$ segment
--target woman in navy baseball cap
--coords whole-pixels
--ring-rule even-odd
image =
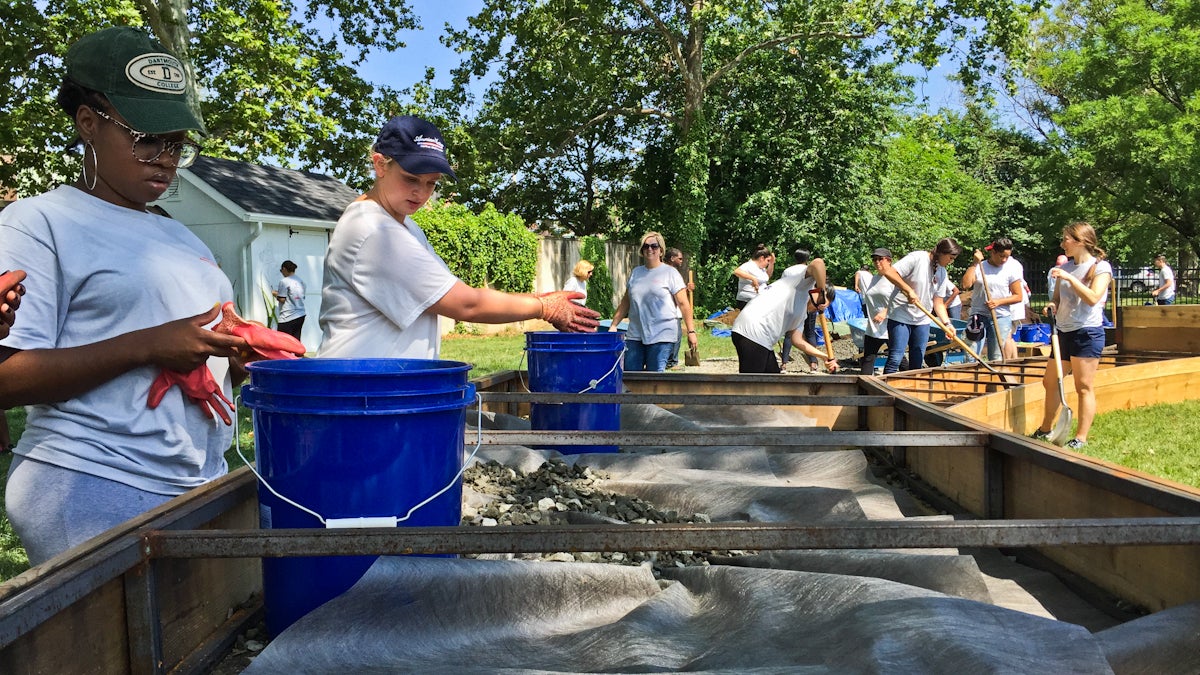
[[[477,323],[503,323],[540,318],[562,331],[594,331],[599,322],[597,312],[570,302],[583,294],[561,291],[538,294],[510,294],[486,288],[472,288],[457,278],[432,248],[422,230],[411,216],[428,203],[444,177],[456,179],[441,132],[432,123],[415,116],[398,116],[388,121],[382,128],[371,155],[376,180],[370,189],[347,207],[333,233],[325,260],[320,321],[323,337],[317,356],[344,358],[438,358],[440,347],[439,316]]]

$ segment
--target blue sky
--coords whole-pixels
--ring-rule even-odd
[[[435,86],[449,86],[449,71],[460,63],[460,56],[438,41],[446,23],[460,29],[466,26],[468,18],[481,10],[484,0],[408,0],[409,5],[423,26],[422,30],[408,32],[397,37],[407,43],[407,47],[392,53],[376,53],[364,64],[361,73],[367,80],[397,88],[406,88],[421,80],[427,67],[433,67],[436,71]],[[929,71],[911,66],[903,68],[904,72],[919,78],[914,91],[920,106],[932,112],[942,108],[961,108],[963,101],[957,86],[946,81],[946,76],[952,69],[943,64]],[[482,94],[484,83],[473,83],[472,88],[476,94]]]
[[[384,84],[399,88],[405,88],[423,79],[426,67],[435,67],[437,75],[436,86],[449,86],[449,71],[460,63],[461,57],[438,41],[447,22],[459,30],[467,25],[467,19],[482,8],[483,0],[408,0],[409,5],[422,24],[422,30],[408,32],[397,37],[407,44],[406,48],[390,53],[376,53],[367,61],[360,73],[364,78],[378,84]]]

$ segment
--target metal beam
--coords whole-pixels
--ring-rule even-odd
[[[849,521],[814,525],[807,523],[736,523],[702,524],[459,527],[393,528],[350,530],[314,530],[310,529],[158,531],[147,532],[145,542],[153,558],[239,558],[309,556],[482,553],[501,553],[702,550],[754,550],[937,548],[990,547],[1200,545],[1200,518],[1129,518],[1116,519],[929,521]]]
[[[778,395],[704,394],[601,394],[480,392],[480,396],[485,403],[578,403],[601,404],[625,403],[636,404],[709,405],[731,406],[738,405],[798,405],[821,406],[876,407],[891,407],[895,397],[884,395]]]
[[[859,448],[889,446],[966,448],[985,446],[990,436],[985,432],[912,431],[832,431],[810,427],[776,427],[768,429],[707,429],[700,431],[605,432],[587,431],[483,431],[482,445],[521,445],[530,446],[553,445],[618,445],[634,447],[661,446],[703,447],[718,446],[749,447],[765,446],[803,448]],[[475,446],[476,434],[468,432],[464,440],[466,445]]]

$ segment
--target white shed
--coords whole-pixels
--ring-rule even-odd
[[[306,319],[301,340],[311,352],[318,348],[321,334],[317,319],[319,315],[324,258],[331,232],[345,207],[359,194],[339,180],[325,175],[200,156],[190,168],[180,170],[170,189],[155,203],[194,232],[214,253],[216,260],[233,283],[236,301],[241,316],[266,323],[271,293],[281,279],[280,264],[289,259],[298,264],[296,275],[306,286]]]

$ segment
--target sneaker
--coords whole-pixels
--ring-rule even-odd
[[[1075,438],[1066,443],[1064,447],[1071,450],[1078,450],[1083,449],[1087,445],[1086,441]]]
[[[1044,432],[1039,429],[1035,429],[1033,433],[1029,435],[1029,438],[1036,440],[1042,441],[1049,442],[1049,432]]]

